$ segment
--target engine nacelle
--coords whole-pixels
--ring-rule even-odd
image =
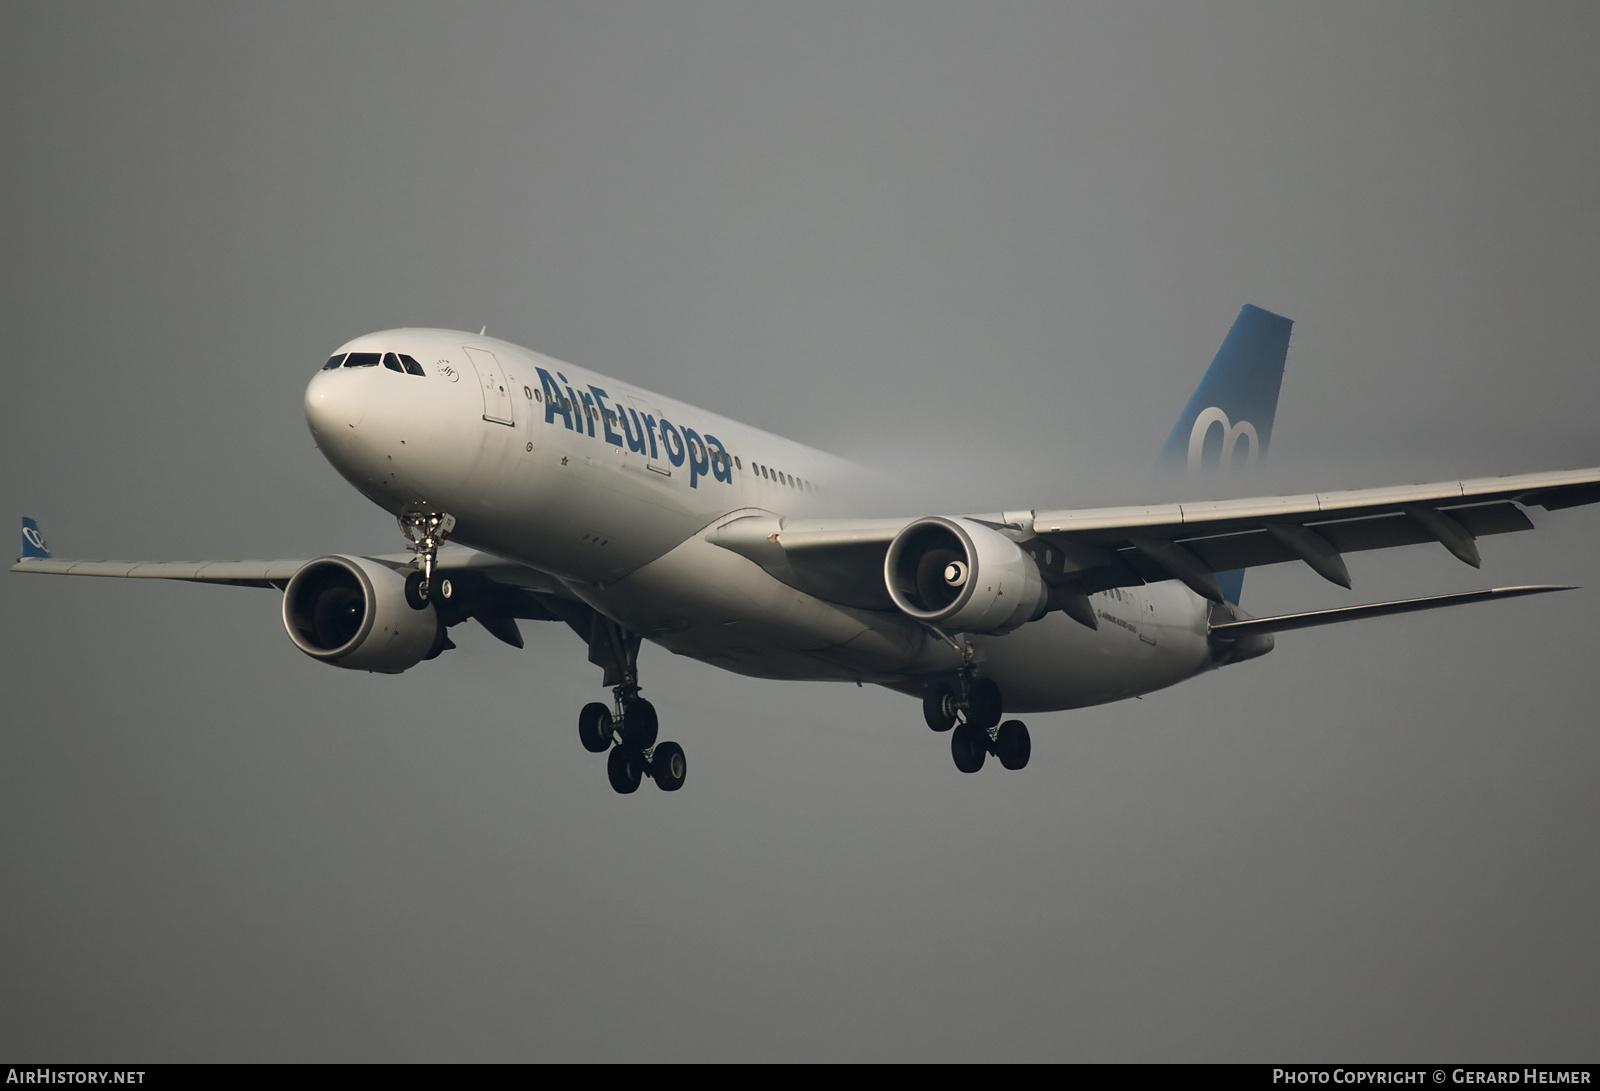
[[[400,673],[428,657],[440,643],[443,626],[431,602],[422,611],[412,609],[405,600],[405,576],[380,562],[353,556],[327,556],[308,562],[292,578],[284,591],[283,614],[285,628],[297,647],[313,658],[337,667],[383,673]]]
[[[885,579],[890,598],[910,617],[961,632],[1003,633],[1044,615],[1047,608],[1047,590],[1037,565],[1018,545],[993,529],[971,520],[928,516],[905,527],[890,544],[885,560]]]

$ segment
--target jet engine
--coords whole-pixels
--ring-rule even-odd
[[[958,631],[1003,633],[1043,616],[1047,608],[1047,590],[1036,563],[1013,541],[994,530],[973,520],[926,517],[906,526],[889,545],[885,562],[885,579],[890,597],[903,612],[915,619]]]
[[[444,642],[444,626],[431,603],[421,610],[413,610],[405,600],[405,575],[384,564],[365,557],[327,556],[306,563],[288,582],[283,601],[284,626],[296,646],[314,659],[343,668],[393,674],[407,670],[435,652]]]

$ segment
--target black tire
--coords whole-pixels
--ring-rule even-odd
[[[650,701],[639,698],[626,703],[623,708],[622,736],[626,745],[642,753],[655,745],[659,727],[657,713]]]
[[[968,695],[967,722],[986,731],[999,723],[1003,714],[1003,705],[999,687],[992,679],[976,679],[970,686]]]
[[[949,683],[941,680],[930,683],[924,695],[923,710],[925,721],[930,729],[936,732],[948,731],[955,725],[956,715],[952,707],[953,703],[954,693]]]
[[[957,768],[964,773],[975,773],[983,767],[987,755],[989,739],[985,730],[978,728],[969,722],[957,726],[952,736],[951,745],[952,757]]]
[[[604,704],[593,702],[584,706],[580,713],[578,724],[579,738],[586,750],[593,753],[599,753],[610,749],[613,741],[613,719],[610,711]]]
[[[1031,738],[1027,727],[1021,720],[1009,720],[1001,724],[995,743],[996,756],[1007,770],[1018,770],[1027,766],[1031,753]]]
[[[664,791],[675,791],[682,787],[686,777],[687,767],[683,748],[675,742],[667,741],[656,746],[651,761],[651,773],[658,787]]]
[[[404,593],[407,604],[414,610],[421,611],[428,605],[428,592],[425,574],[420,570],[414,570],[405,578]]]
[[[627,746],[619,746],[612,749],[607,759],[607,775],[612,788],[619,794],[630,794],[636,791],[640,785],[643,773],[643,755]]]

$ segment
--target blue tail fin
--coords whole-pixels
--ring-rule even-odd
[[[50,558],[50,553],[34,519],[24,516],[22,520],[22,547],[21,558]]]
[[[1269,446],[1293,322],[1247,303],[1242,309],[1201,381],[1181,413],[1157,460],[1161,467],[1196,478],[1226,475],[1238,472],[1263,459]],[[1237,605],[1242,588],[1243,570],[1216,573],[1227,600]]]

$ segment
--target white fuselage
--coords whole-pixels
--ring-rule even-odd
[[[680,402],[492,338],[445,330],[401,329],[354,338],[339,353],[403,353],[421,364],[421,376],[379,365],[321,370],[306,388],[307,419],[323,455],[368,498],[392,513],[421,505],[456,516],[455,541],[546,573],[591,607],[670,650],[743,674],[761,677],[869,682],[918,693],[927,677],[955,670],[960,658],[949,644],[897,610],[864,609],[832,603],[794,589],[744,556],[707,541],[705,533],[737,513],[785,517],[836,515],[843,496],[863,475],[850,463]],[[1206,635],[1209,604],[1178,583],[1166,582],[1091,595],[1100,626],[1095,631],[1055,611],[1004,636],[971,635],[983,673],[1000,685],[1008,712],[1047,711],[1108,702],[1171,685],[1214,666]]]

